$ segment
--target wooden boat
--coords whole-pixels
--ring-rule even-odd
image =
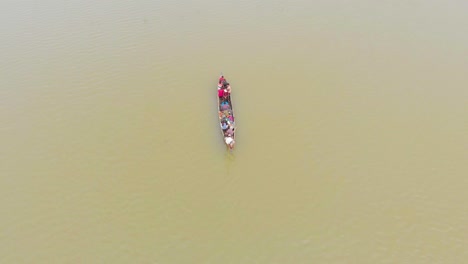
[[[236,130],[233,110],[231,98],[231,94],[230,92],[231,88],[229,84],[222,74],[218,81],[218,96],[217,94],[218,104],[219,122],[224,142],[228,148],[232,150],[235,144],[235,130]],[[224,92],[225,96],[220,97],[220,89],[225,91],[229,91],[228,93]],[[224,84],[220,82],[221,78],[225,79],[223,80]]]

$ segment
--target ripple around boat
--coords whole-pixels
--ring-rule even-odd
[[[224,77],[225,76],[221,75],[218,81],[218,105],[219,121],[224,142],[228,148],[232,150],[235,144],[235,132],[236,128],[235,123],[233,108],[231,98],[231,89],[230,85]]]

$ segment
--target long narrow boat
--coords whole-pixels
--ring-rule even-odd
[[[218,80],[218,94],[217,98],[218,100],[218,105],[219,121],[222,135],[224,139],[224,142],[228,148],[232,150],[235,144],[235,132],[236,128],[235,124],[234,115],[231,98],[231,89],[230,85],[222,74]]]

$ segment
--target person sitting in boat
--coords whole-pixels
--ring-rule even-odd
[[[228,119],[229,114],[229,110],[224,110],[223,113],[223,119],[227,121],[226,122],[230,123],[229,122],[229,117]]]
[[[230,106],[228,102],[227,101],[223,101],[220,105],[222,111],[227,110],[231,109],[230,108]]]
[[[225,121],[224,120],[221,124],[221,129],[224,131],[226,131],[229,127],[228,123]]]
[[[224,77],[220,77],[218,84],[218,90],[220,89],[224,89],[224,84],[226,83],[226,79],[225,81]]]
[[[221,121],[225,120],[227,123],[228,119],[226,117],[224,112],[227,112],[225,111],[219,111],[219,117],[220,121]]]
[[[227,86],[223,86],[225,87],[222,89],[221,89],[222,91],[223,97],[225,100],[229,100],[228,99],[230,95],[230,90],[231,92],[230,88],[228,89],[227,87],[230,87],[228,83]]]
[[[229,110],[227,110],[225,115],[228,120],[228,122],[234,122],[234,118],[231,111]]]
[[[226,144],[228,145],[230,149],[232,149],[235,143],[234,139],[230,136],[228,137],[226,137],[225,140]]]
[[[235,130],[234,126],[230,125],[232,126],[228,126],[228,128],[225,133],[228,135],[233,135]]]

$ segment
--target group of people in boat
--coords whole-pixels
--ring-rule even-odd
[[[234,144],[234,137],[235,127],[234,118],[231,107],[230,98],[231,89],[230,85],[222,75],[218,82],[218,95],[220,104],[219,107],[219,111],[220,125],[222,130],[224,134],[224,139],[227,145],[232,148]]]
[[[222,98],[226,100],[230,100],[230,97],[231,89],[230,85],[224,77],[225,76],[221,76],[219,79],[218,86],[218,97]]]

